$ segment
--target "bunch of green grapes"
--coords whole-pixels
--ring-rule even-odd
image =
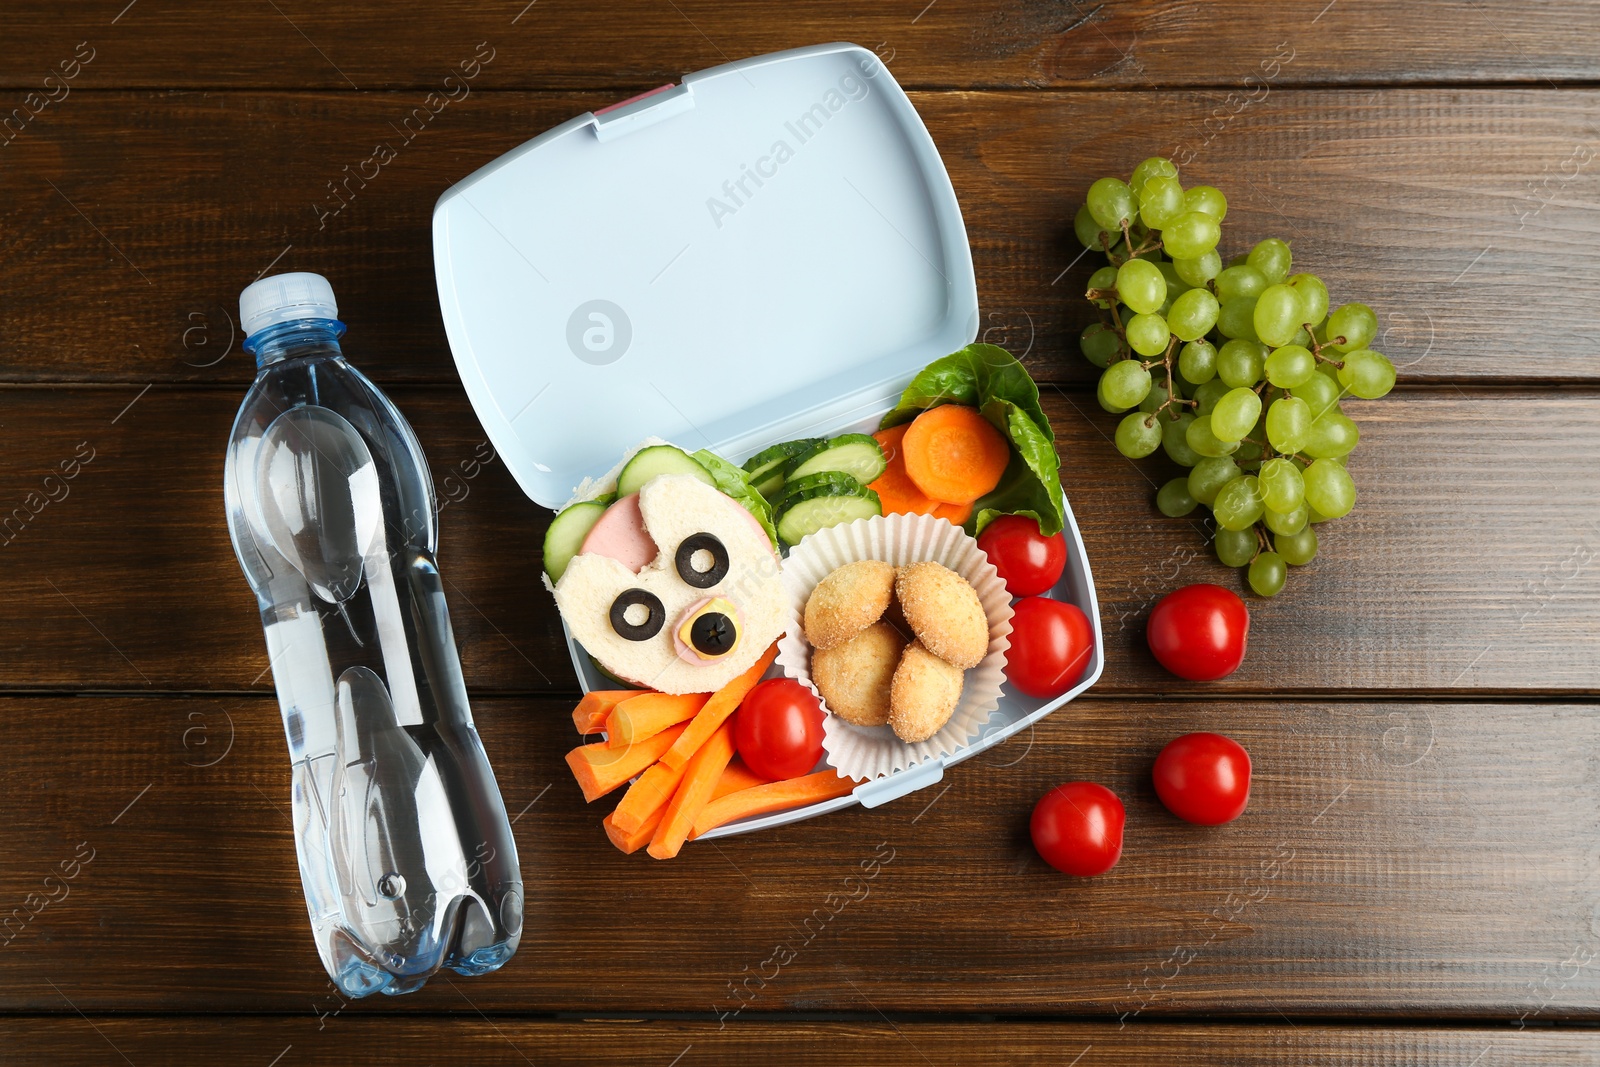
[[[1271,237],[1224,264],[1217,249],[1228,204],[1222,192],[1208,185],[1184,188],[1172,161],[1154,156],[1138,165],[1128,182],[1107,176],[1094,182],[1073,224],[1080,242],[1105,254],[1109,263],[1092,274],[1086,296],[1104,314],[1081,335],[1082,352],[1102,372],[1097,399],[1109,413],[1126,413],[1114,434],[1117,450],[1133,459],[1161,450],[1190,472],[1163,485],[1155,497],[1160,512],[1178,518],[1206,505],[1217,523],[1214,545],[1218,558],[1229,566],[1248,567],[1248,584],[1259,596],[1275,596],[1285,585],[1288,565],[1307,565],[1318,552],[1318,525],[1350,513],[1357,493],[1345,463],[1360,439],[1358,427],[1340,407],[1345,396],[1374,399],[1389,393],[1397,376],[1391,361],[1369,347],[1377,335],[1378,317],[1366,304],[1350,303],[1330,310],[1328,289],[1314,273],[1292,273],[1289,243]]]

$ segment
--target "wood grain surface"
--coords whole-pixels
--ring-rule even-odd
[[[1092,382],[1096,372],[1078,355],[1077,336],[1093,317],[1082,293],[1094,262],[1072,235],[1072,218],[1090,182],[1160,151],[1185,161],[1184,180],[1221,186],[1231,198],[1222,247],[1232,255],[1271,235],[1292,242],[1298,268],[1320,273],[1337,303],[1360,299],[1379,310],[1383,331],[1378,341],[1408,382],[1595,382],[1600,374],[1592,349],[1600,335],[1600,250],[1592,206],[1600,186],[1599,91],[1289,91],[1267,87],[1245,101],[1198,93],[918,93],[912,97],[941,150],[963,208],[979,281],[983,337],[1014,349],[1042,380]],[[423,94],[117,93],[75,94],[0,149],[8,172],[0,216],[4,345],[0,347],[0,381],[247,382],[255,375],[236,325],[236,292],[264,270],[316,269],[332,279],[365,367],[379,381],[456,382],[438,311],[429,225],[434,202],[449,185],[548,127],[619,98],[616,94],[476,93],[446,107],[408,141],[397,131]],[[62,301],[70,292],[74,307],[94,309],[96,330],[63,330]],[[381,143],[397,153],[369,182],[357,173]]]
[[[1244,1064],[1600,1065],[1600,782],[1594,754],[1600,703],[1600,245],[1600,6],[1550,0],[1393,0],[758,3],[683,0],[204,4],[189,0],[13,1],[0,16],[0,744],[0,1063],[523,1063]],[[982,338],[1016,350],[1041,383],[1100,598],[1108,667],[1092,692],[918,794],[768,832],[689,846],[670,864],[615,852],[564,766],[576,685],[538,562],[548,514],[520,494],[463,398],[439,318],[428,223],[449,184],[562,120],[727,60],[839,39],[873,48],[907,89],[940,150],[962,205],[978,275]],[[464,670],[521,851],[530,920],[518,956],[490,977],[440,976],[416,995],[350,1003],[336,994],[314,955],[294,854],[286,753],[260,626],[222,523],[222,445],[253,368],[237,328],[236,293],[259,274],[322,271],[338,291],[351,359],[387,388],[418,430],[443,504],[441,562]],[[1198,686],[1166,675],[1144,650],[1143,621],[1159,596],[1188,581],[1240,582],[1211,558],[1204,526],[1159,516],[1151,500],[1172,466],[1117,457],[1077,344],[1090,270],[1070,223],[1088,183],[1161,152],[1230,196],[1223,252],[1280,235],[1335,296],[1375,306],[1402,384],[1388,399],[1347,404],[1364,437],[1350,463],[1361,497],[1278,599],[1252,598],[1251,656],[1229,680]],[[1235,736],[1254,758],[1252,805],[1235,824],[1200,830],[1167,815],[1150,786],[1151,761],[1167,739],[1200,728]],[[1027,842],[1027,814],[1048,787],[1073,778],[1108,784],[1129,809],[1125,857],[1101,879],[1064,879]],[[397,150],[374,178],[347,180],[380,143]],[[404,120],[447,89],[455,96],[408,136]]]
[[[1600,1021],[1600,918],[1592,889],[1600,880],[1600,792],[1591,751],[1600,709],[1588,704],[1104,700],[1084,697],[997,748],[949,770],[943,783],[874,810],[853,809],[759,834],[691,844],[670,863],[614,851],[599,824],[615,798],[585,806],[561,756],[576,740],[566,700],[479,697],[474,709],[518,836],[529,920],[516,963],[485,979],[437,981],[401,1002],[406,1011],[483,1011],[692,1012],[723,1018],[781,1011],[948,1013],[1149,1018],[1198,1015],[1472,1017],[1511,1022]],[[29,911],[53,895],[26,923],[14,911],[0,977],[0,1009],[58,1012],[63,992],[83,1011],[304,1011],[336,1001],[310,941],[288,814],[288,772],[276,703],[266,696],[98,697],[9,699],[0,739],[10,756],[0,787],[11,860],[0,871],[0,903]],[[1195,728],[1222,731],[1248,747],[1255,767],[1250,810],[1234,824],[1202,830],[1168,816],[1151,790],[1150,765],[1166,740]],[[1065,880],[1034,854],[1025,831],[1032,804],[1053,784],[1077,778],[1105,783],[1128,805],[1129,837],[1117,868],[1094,880]],[[347,1015],[398,1010],[385,997],[341,1008]],[[77,857],[80,868],[62,887],[58,864]]]
[[[1272,600],[1252,599],[1254,656],[1222,683],[1186,683],[1157,668],[1144,646],[1144,620],[1155,600],[1181,583],[1212,580],[1242,590],[1240,574],[1213,559],[1204,526],[1156,513],[1153,493],[1177,468],[1165,460],[1127,461],[1109,442],[1116,423],[1086,392],[1045,389],[1045,409],[1058,433],[1065,487],[1094,569],[1109,655],[1098,691],[1111,693],[1412,692],[1593,693],[1600,685],[1600,484],[1592,473],[1600,448],[1600,399],[1591,392],[1404,390],[1378,401],[1346,403],[1365,436],[1349,464],[1360,494],[1353,514],[1322,528],[1319,559],[1291,573],[1288,593]],[[10,689],[269,690],[271,679],[253,596],[240,576],[222,519],[222,449],[240,395],[236,389],[38,386],[0,391],[10,443],[0,483],[10,589],[0,624],[0,685]],[[392,390],[426,447],[442,502],[441,564],[468,685],[478,690],[576,692],[553,601],[540,583],[539,549],[550,514],[524,498],[500,462],[482,463],[483,433],[457,388],[433,387]],[[71,481],[43,479],[87,447],[93,457]],[[347,351],[362,364],[365,346],[354,336]]]
[[[306,1067],[341,1067],[352,1062],[405,1062],[421,1053],[485,1067],[610,1067],[622,1063],[698,1066],[710,1063],[776,1062],[797,1067],[830,1067],[842,1063],[871,1063],[887,1067],[923,1067],[930,1063],[977,1067],[1034,1063],[1069,1064],[1077,1054],[1079,1067],[1140,1067],[1183,1062],[1202,1046],[1209,1062],[1246,1067],[1341,1067],[1399,1063],[1446,1067],[1475,1063],[1473,1067],[1589,1067],[1600,1062],[1594,1044],[1578,1034],[1534,1030],[1370,1028],[1275,1024],[1256,1027],[1130,1026],[1099,1024],[931,1024],[883,1019],[845,1023],[765,1021],[727,1027],[695,1022],[547,1022],[499,1020],[485,1026],[464,999],[457,1016],[242,1018],[110,1017],[93,1023],[71,1015],[54,1019],[0,1019],[0,1038],[22,1063],[59,1062],[91,1067],[160,1062],[163,1056],[181,1054],[186,1062],[266,1062],[274,1053]]]

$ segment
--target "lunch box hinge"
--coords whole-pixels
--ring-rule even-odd
[[[944,757],[935,757],[890,775],[865,783],[852,791],[863,807],[874,808],[943,780]]]
[[[602,141],[609,141],[692,109],[694,105],[692,89],[688,83],[667,85],[595,112],[593,120],[597,138]]]

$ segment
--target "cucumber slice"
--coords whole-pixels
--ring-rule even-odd
[[[744,469],[753,487],[765,497],[772,499],[784,483],[783,469],[795,457],[808,452],[826,442],[820,438],[806,438],[781,443],[759,452],[745,462]]]
[[[785,477],[790,480],[825,471],[836,471],[850,474],[864,486],[882,476],[887,464],[887,460],[877,440],[866,434],[853,433],[838,436],[794,458],[785,469]]]
[[[828,495],[860,495],[869,491],[856,479],[845,472],[823,471],[786,481],[781,491],[772,503],[775,514],[793,504],[805,499]]]
[[[642,449],[632,457],[619,473],[617,481],[617,496],[626,496],[636,492],[649,480],[663,474],[683,474],[695,477],[707,484],[715,487],[715,481],[705,468],[680,449],[670,445],[656,445]]]
[[[600,501],[582,501],[567,507],[553,519],[544,538],[542,551],[545,570],[553,582],[559,580],[573,557],[578,553],[585,538],[606,510],[607,504]]]
[[[794,502],[781,513],[777,522],[777,528],[783,541],[791,545],[797,544],[806,536],[828,527],[881,514],[881,505],[875,492],[862,488],[863,495],[832,492],[816,496],[807,496]]]

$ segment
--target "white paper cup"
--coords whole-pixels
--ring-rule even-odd
[[[936,560],[973,584],[987,618],[990,638],[987,656],[975,667],[966,671],[961,699],[948,722],[926,742],[903,743],[888,726],[861,728],[830,713],[824,718],[824,746],[829,764],[843,776],[859,780],[883,777],[932,758],[955,753],[978,737],[1000,700],[1013,611],[1010,594],[976,541],[946,520],[924,515],[890,514],[826,528],[808,536],[792,549],[781,570],[788,607],[788,628],[779,642],[777,662],[787,676],[803,683],[828,708],[812,680],[810,666],[812,650],[803,633],[804,607],[813,589],[836,568],[859,560],[881,560],[896,566]]]

